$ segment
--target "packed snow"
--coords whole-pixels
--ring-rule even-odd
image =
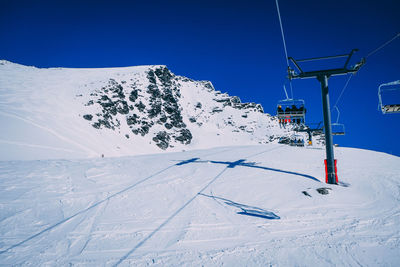
[[[68,160],[0,161],[0,261],[1,265],[50,266],[182,266],[269,266],[317,266],[326,265],[349,266],[397,266],[400,262],[400,158],[383,153],[349,148],[336,148],[340,185],[328,185],[324,183],[323,150],[268,144],[266,145],[222,147],[204,150],[113,158]],[[318,190],[329,194],[320,194]]]

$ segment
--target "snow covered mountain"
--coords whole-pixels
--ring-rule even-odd
[[[293,134],[293,130],[280,127],[276,118],[264,113],[261,105],[253,103],[242,103],[238,97],[216,91],[210,81],[195,81],[185,77],[175,75],[165,66],[145,66],[118,68],[90,69],[51,68],[42,69],[20,65],[3,60],[0,63],[0,120],[5,129],[0,134],[0,160],[9,159],[79,158],[104,156],[118,156],[215,147],[216,146],[262,144],[276,142],[281,137]]]
[[[326,152],[320,147],[294,147],[276,143],[279,137],[293,135],[293,128],[280,128],[276,117],[263,113],[262,107],[254,103],[241,103],[240,98],[217,92],[210,82],[193,80],[172,74],[165,66],[148,66],[100,69],[70,69],[62,68],[40,69],[0,60],[0,265],[12,266],[321,266],[397,266],[400,262],[400,158],[383,153],[350,148],[334,148],[338,164],[339,185],[325,185],[323,160]]]

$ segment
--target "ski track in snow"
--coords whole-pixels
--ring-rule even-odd
[[[379,153],[348,149],[338,150],[340,178],[351,185],[347,187],[327,185],[295,173],[323,178],[323,166],[319,163],[323,151],[272,145],[261,146],[235,147],[167,154],[78,161],[0,162],[0,211],[0,263],[10,265],[72,265],[107,266],[128,265],[143,266],[151,264],[162,266],[193,265],[231,265],[235,266],[296,265],[396,265],[400,260],[398,253],[400,245],[400,196],[399,159]],[[263,212],[272,216],[273,220],[242,213],[246,209],[259,215]],[[329,195],[320,195],[314,189],[325,186],[332,188]],[[353,159],[368,152],[363,158],[371,158],[367,163]],[[269,168],[247,168],[248,159],[257,160],[249,165]],[[302,190],[307,190],[312,197],[303,196]],[[386,164],[379,170],[375,164]],[[369,183],[365,183],[363,177],[368,177]]]
[[[0,251],[0,255],[27,242],[43,234],[64,223],[69,221],[79,215],[83,214],[104,203],[105,202],[107,202],[114,197],[118,196],[132,189],[138,185],[162,173],[175,166],[177,166],[177,164],[173,164],[147,177],[142,179],[134,184],[102,200],[97,202],[83,210],[82,210],[47,228],[24,240],[4,250]],[[214,153],[207,154],[204,156],[213,155],[214,155],[221,152],[213,152]],[[222,152],[227,151],[225,148]]]
[[[20,142],[4,140],[0,139],[0,143],[11,144],[20,146],[24,146],[38,148],[43,148],[53,150],[68,152],[78,152],[73,150],[63,148],[47,146],[43,145],[32,144]]]
[[[90,155],[97,155],[97,153],[96,152],[81,144],[72,140],[72,139],[66,137],[60,134],[54,130],[52,129],[39,124],[29,119],[25,118],[23,118],[15,114],[11,114],[0,110],[0,114],[14,118],[25,122],[41,129],[51,134],[60,139],[78,147],[85,151]],[[40,146],[36,145],[35,147],[40,147],[49,148],[46,146]],[[63,150],[66,151],[68,150]]]

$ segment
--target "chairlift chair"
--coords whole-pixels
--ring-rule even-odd
[[[335,123],[331,123],[332,135],[345,135],[345,128],[344,124],[342,124],[338,122],[339,120],[340,112],[336,105],[335,107],[338,113],[337,119]]]
[[[382,100],[382,95],[384,95],[390,91],[395,92],[395,93],[399,98],[400,96],[400,80],[382,84],[378,87],[378,91],[379,105],[378,109],[380,108],[383,114],[387,114],[400,113],[400,103],[398,98],[393,101],[398,101],[393,103],[390,103]]]
[[[332,130],[332,135],[345,135],[345,129],[344,124],[337,123],[333,123],[331,124]]]
[[[294,131],[299,132],[306,132],[308,136],[308,145],[311,146],[312,144],[312,139],[313,133],[322,133],[323,131],[322,127],[323,127],[322,121],[321,121],[317,123],[309,123],[306,125],[300,125],[300,127],[297,127],[293,129]]]
[[[305,143],[304,138],[304,136],[299,134],[293,134],[290,138],[290,146],[295,146],[304,147]]]
[[[305,123],[305,116],[306,112],[305,105],[305,101],[301,99],[290,99],[289,98],[282,100],[278,101],[277,108],[277,117],[280,119],[288,120],[293,121],[298,121],[301,123]]]

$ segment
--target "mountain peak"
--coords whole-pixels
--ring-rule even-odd
[[[104,154],[110,156],[130,155],[168,151],[208,148],[217,146],[263,144],[271,142],[277,142],[280,137],[293,134],[291,128],[280,128],[277,118],[264,113],[261,105],[254,103],[242,103],[239,97],[217,91],[210,81],[198,81],[172,73],[166,65],[153,65],[117,68],[84,69],[58,68],[43,69],[33,68],[26,72],[26,66],[16,64],[2,60],[0,66],[0,82],[7,90],[0,93],[3,106],[0,116],[8,122],[10,133],[16,132],[20,134],[3,135],[8,147],[15,143],[13,150],[18,158],[30,158],[91,157]],[[26,136],[25,131],[31,131],[34,135]],[[26,146],[31,149],[33,153],[27,153]]]

